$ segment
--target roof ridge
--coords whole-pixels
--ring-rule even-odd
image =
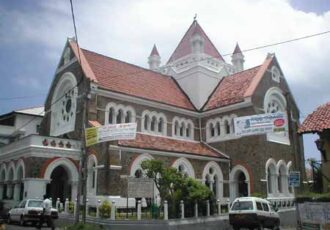
[[[148,71],[165,77],[170,78],[174,78],[170,75],[168,75],[155,71],[151,70],[145,67],[139,66],[135,64],[130,63],[119,59],[104,55],[105,54],[101,54],[94,51],[89,50],[82,48],[81,49],[81,50],[89,52],[112,60],[121,62],[134,67],[142,69],[146,71]]]

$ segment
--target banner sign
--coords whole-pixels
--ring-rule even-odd
[[[288,126],[287,117],[286,113],[269,113],[265,114],[261,114],[234,118],[234,123],[235,135],[238,136],[245,136],[262,134],[269,133],[287,132],[288,130]]]
[[[300,172],[298,171],[291,171],[289,175],[289,179],[288,177],[289,182],[289,186],[292,187],[299,187],[300,185]]]
[[[123,123],[121,124],[112,124],[98,127],[94,127],[85,129],[85,132],[86,146],[90,146],[99,143],[107,141],[120,140],[126,140],[135,139],[136,135],[136,131],[137,125],[136,123]]]

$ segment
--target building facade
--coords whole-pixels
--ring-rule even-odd
[[[135,140],[115,141],[105,144],[98,144],[88,148],[88,167],[87,190],[90,204],[107,195],[126,197],[128,177],[144,177],[140,164],[147,159],[161,159],[167,167],[173,166],[183,173],[204,182],[213,192],[216,198],[225,203],[239,196],[261,194],[275,201],[290,201],[294,196],[294,190],[288,186],[288,177],[290,170],[301,171],[304,175],[304,157],[301,137],[296,134],[299,117],[299,111],[288,86],[275,55],[269,53],[261,65],[244,70],[244,56],[237,44],[232,55],[232,63],[226,62],[198,23],[194,20],[166,64],[161,65],[161,58],[155,45],[148,59],[150,69],[143,68],[78,47],[74,39],[68,39],[66,44],[45,103],[45,115],[40,126],[40,134],[27,137],[0,149],[1,174],[1,183],[9,187],[17,181],[19,166],[23,171],[24,190],[23,197],[41,197],[44,193],[55,199],[75,199],[77,191],[78,170],[81,146],[80,142],[85,120],[88,127],[133,122],[137,123],[137,135]],[[289,119],[289,131],[277,134],[265,134],[237,138],[234,131],[234,118],[243,116],[275,112],[286,112]]]

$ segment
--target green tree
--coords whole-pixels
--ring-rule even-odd
[[[163,162],[159,160],[146,160],[141,165],[147,176],[153,180],[160,194],[161,200],[167,200],[170,206],[172,215],[176,213],[180,200],[184,200],[185,204],[192,203],[212,198],[212,193],[209,188],[200,182],[183,174],[179,172],[174,168],[171,167],[169,168],[164,167]]]

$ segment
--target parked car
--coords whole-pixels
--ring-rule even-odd
[[[39,199],[26,199],[28,200],[23,200],[18,206],[13,208],[9,210],[8,215],[8,223],[13,222],[18,222],[21,224],[19,225],[24,225],[28,222],[30,222],[35,223],[39,221],[43,211],[43,207],[42,206],[43,200]],[[57,219],[58,217],[58,213],[57,209],[52,208],[51,210],[51,214],[52,218]]]
[[[234,230],[238,230],[242,227],[252,229],[256,228],[260,229],[267,228],[275,229],[279,229],[280,224],[280,220],[279,215],[275,210],[269,201],[260,198],[254,197],[241,197],[235,199],[230,209],[229,214],[229,221],[232,226]]]

